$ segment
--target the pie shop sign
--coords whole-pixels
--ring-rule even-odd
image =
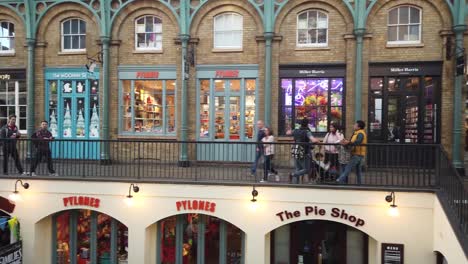
[[[349,222],[356,227],[360,227],[365,225],[365,220],[356,216],[341,208],[332,208],[330,212],[323,208],[316,206],[305,206],[303,210],[299,210],[291,211],[285,210],[277,213],[276,215],[282,222],[289,219],[298,218],[302,216],[326,216],[328,213],[331,217],[344,220]]]

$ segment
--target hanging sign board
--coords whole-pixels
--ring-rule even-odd
[[[19,241],[17,242],[0,248],[0,264],[21,264],[22,262],[22,243],[23,242]]]

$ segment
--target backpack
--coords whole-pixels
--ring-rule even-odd
[[[304,159],[305,155],[305,150],[303,145],[297,144],[295,144],[291,146],[291,156],[296,159]]]

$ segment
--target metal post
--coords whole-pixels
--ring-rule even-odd
[[[272,41],[274,36],[274,32],[264,32],[265,42],[265,77],[264,75],[265,80],[264,93],[265,103],[264,116],[265,120],[264,121],[266,125],[271,125],[271,100],[272,100],[271,96],[272,70]]]
[[[181,104],[181,141],[182,141],[181,145],[181,149],[180,156],[178,164],[181,167],[189,167],[188,154],[187,155],[188,150],[187,144],[186,142],[188,138],[187,134],[188,132],[187,115],[188,115],[187,111],[188,107],[187,88],[188,83],[188,72],[186,72],[186,66],[187,62],[186,58],[187,54],[187,48],[190,37],[189,35],[182,35],[180,36],[182,47],[182,71],[181,69],[182,75],[182,89],[181,93],[182,97]]]
[[[362,119],[362,66],[363,40],[363,36],[365,32],[365,28],[354,29],[354,34],[356,38],[356,50],[355,73],[355,77],[354,75],[355,81],[354,85],[355,93],[355,121]]]
[[[34,120],[35,110],[35,82],[34,78],[35,74],[34,60],[35,54],[35,48],[36,40],[28,38],[26,40],[28,51],[28,58],[27,81],[27,94],[28,92],[27,99],[28,105],[27,110],[28,108],[27,121],[27,133],[29,139],[34,132],[35,128]],[[27,157],[28,159],[32,157],[32,149],[31,142],[27,142]]]
[[[102,138],[103,142],[101,150],[101,163],[106,164],[110,163],[109,148],[109,115],[110,109],[109,100],[110,96],[109,89],[109,78],[110,80],[109,73],[109,50],[110,38],[106,36],[101,36],[102,48],[102,55],[103,59],[102,68],[102,79],[103,97],[103,101],[102,99],[103,104],[101,108],[101,112],[103,116],[102,133]]]

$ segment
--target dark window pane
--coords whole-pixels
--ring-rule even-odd
[[[407,26],[399,26],[398,39],[400,41],[408,41],[409,39],[408,31],[409,27]]]
[[[318,32],[318,43],[326,43],[327,41],[327,29],[319,29]]]
[[[74,18],[71,22],[71,33],[74,34],[78,34],[79,32],[78,30],[79,20],[75,19]]]
[[[394,9],[389,12],[389,15],[388,24],[398,24],[398,8],[396,8]]]
[[[14,24],[10,23],[10,25],[9,36],[14,37],[15,36],[14,32],[15,34]]]
[[[410,9],[410,22],[413,23],[420,23],[420,10],[416,8],[411,7],[413,8]]]
[[[317,30],[315,29],[311,30],[308,31],[309,35],[309,38],[310,42],[308,43],[313,43],[311,44],[317,43]]]
[[[67,22],[66,20],[63,24],[63,34],[70,34],[70,23],[71,23],[69,19]]]
[[[398,40],[397,36],[398,36],[397,34],[398,30],[398,26],[389,26],[388,29],[388,41],[396,41]]]
[[[64,46],[63,44],[64,49],[71,49],[71,36],[65,36],[64,39]]]
[[[79,36],[79,42],[80,46],[79,44],[79,49],[85,49],[86,47],[86,36]]]
[[[8,23],[6,22],[1,22],[0,25],[0,36],[8,36]]]
[[[86,32],[86,22],[82,20],[80,20],[80,25],[79,23],[80,27],[79,30],[80,34],[85,34]]]
[[[72,36],[72,49],[79,49],[79,38],[81,37],[77,36]]]
[[[377,95],[381,95],[382,93],[383,83],[383,79],[381,78],[371,78],[370,83],[370,89],[372,94]]]
[[[416,25],[408,27],[410,28],[409,40],[412,41],[418,41],[420,39],[419,35],[419,31],[420,25]]]
[[[400,10],[399,17],[399,24],[408,24],[409,22],[409,7],[400,7],[399,10]]]

